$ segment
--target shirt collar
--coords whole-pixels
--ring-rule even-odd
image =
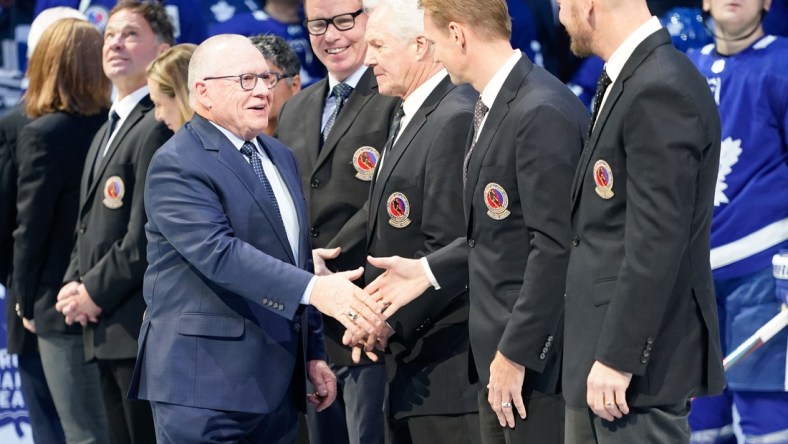
[[[349,76],[344,80],[342,82],[350,86],[355,89],[361,78],[368,68],[362,64],[354,73]],[[330,72],[328,75],[328,80],[329,84],[328,93],[326,97],[330,97],[334,87],[341,82],[335,79],[335,78]]]
[[[522,54],[519,49],[515,49],[512,54],[507,60],[496,72],[481,93],[482,102],[490,109],[494,102],[504,83],[515,66],[522,56]]]
[[[240,150],[243,146],[246,140],[242,139],[231,132],[212,121],[208,121],[223,134],[231,143],[236,149]],[[256,137],[249,140],[255,147],[259,155],[260,151],[259,146]]]
[[[113,111],[117,113],[120,120],[124,120],[129,116],[132,111],[143,98],[149,94],[149,90],[147,84],[126,96],[122,99],[113,103],[110,113]]]
[[[643,41],[652,34],[662,28],[658,18],[653,15],[649,20],[644,23],[625,39],[623,43],[614,51],[605,65],[605,70],[613,83],[617,78],[620,74],[624,66],[632,54]]]
[[[422,105],[427,98],[437,86],[448,74],[445,68],[437,72],[418,87],[405,99],[402,105],[405,116],[413,116],[415,113]]]

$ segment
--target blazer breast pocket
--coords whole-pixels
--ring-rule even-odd
[[[245,328],[244,323],[245,321],[243,317],[206,313],[181,313],[178,320],[177,331],[180,335],[222,338],[239,338],[243,335]]]

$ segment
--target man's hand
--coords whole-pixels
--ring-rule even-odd
[[[308,401],[316,406],[316,409],[319,413],[329,406],[335,400],[337,393],[337,382],[336,377],[324,360],[310,360],[307,364],[308,377],[316,389],[316,392],[307,395]]]
[[[334,273],[327,268],[325,261],[331,259],[338,257],[341,251],[341,247],[337,247],[332,249],[320,248],[316,248],[312,250],[312,254],[314,267],[314,274],[318,276],[324,276],[332,274]]]
[[[70,282],[63,287],[58,295],[58,301],[55,308],[65,316],[65,321],[69,326],[78,321],[82,326],[86,326],[88,322],[97,323],[98,317],[102,312],[101,308],[96,305],[90,296],[86,288],[83,284],[77,284],[76,289],[70,286],[76,282]]]
[[[368,336],[365,342],[358,343],[352,347],[352,361],[357,364],[360,363],[361,357],[362,350],[370,360],[374,362],[378,362],[378,355],[371,350],[376,349],[380,351],[384,351],[388,344],[388,340],[395,332],[388,323],[385,323],[383,331],[379,336]],[[346,330],[343,342],[347,339],[349,342],[349,332]]]
[[[377,301],[382,303],[385,307],[387,318],[405,305],[418,297],[431,287],[429,279],[419,259],[408,259],[397,256],[378,258],[368,256],[367,261],[374,267],[386,270],[366,287],[365,291]]]
[[[30,320],[26,318],[22,318],[23,326],[28,331],[33,334],[36,334],[35,322],[34,320]]]
[[[526,411],[522,396],[522,390],[525,373],[525,367],[509,359],[498,350],[490,366],[490,378],[488,386],[488,401],[496,414],[501,426],[515,428],[513,408],[516,408],[521,418],[526,419]]]
[[[596,415],[608,421],[612,421],[617,418],[620,418],[629,413],[629,409],[626,400],[626,391],[632,379],[632,373],[622,372],[607,366],[598,361],[595,361],[589,373],[587,380],[587,403]]]
[[[385,321],[380,314],[380,309],[373,299],[365,292],[350,282],[359,278],[363,273],[363,268],[359,268],[352,271],[340,272],[327,276],[318,276],[312,289],[310,297],[310,303],[321,312],[336,319],[355,336],[366,338],[368,335],[376,336],[381,332]]]

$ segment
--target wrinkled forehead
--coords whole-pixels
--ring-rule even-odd
[[[259,74],[268,71],[268,66],[261,52],[250,43],[244,44],[233,42],[234,43],[221,47],[217,47],[208,55],[210,58],[209,66],[207,75],[213,76],[234,75],[249,73]]]

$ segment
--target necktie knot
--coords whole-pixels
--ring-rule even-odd
[[[240,150],[243,155],[247,157],[251,157],[254,153],[255,149],[254,145],[250,142],[246,141],[243,145]]]
[[[339,83],[333,87],[332,93],[337,100],[342,100],[342,101],[346,100],[352,92],[353,88],[349,85],[345,83]]]

